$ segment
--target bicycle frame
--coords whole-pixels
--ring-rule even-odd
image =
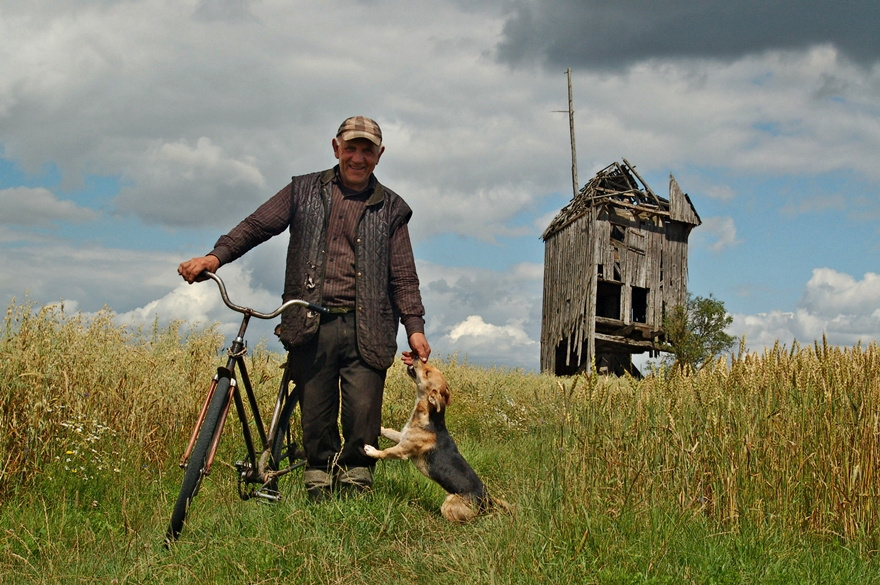
[[[277,478],[305,465],[305,460],[293,462],[293,453],[281,454],[278,461],[271,461],[272,449],[277,433],[286,426],[280,424],[285,416],[289,419],[292,409],[298,401],[297,390],[289,391],[291,375],[289,368],[285,367],[268,432],[266,431],[244,358],[248,351],[244,337],[251,317],[263,319],[272,319],[294,304],[316,312],[329,312],[325,308],[300,300],[287,301],[272,313],[261,313],[245,307],[238,306],[230,302],[223,281],[213,273],[203,271],[200,280],[210,278],[217,283],[224,302],[230,309],[243,314],[238,333],[227,351],[228,357],[225,367],[220,367],[213,379],[185,451],[179,464],[182,469],[186,468],[220,378],[225,376],[230,379],[229,394],[227,398],[204,465],[203,475],[207,476],[210,472],[230,407],[234,402],[247,451],[246,460],[236,462],[235,466],[239,474],[239,495],[243,500],[254,496],[274,501],[279,499],[277,491],[270,488]],[[256,429],[261,447],[258,452],[251,430],[251,420]],[[286,455],[290,464],[284,469],[274,469]],[[247,402],[246,408],[239,386],[243,386]],[[242,489],[247,485],[257,485],[252,489]],[[236,380],[236,369],[239,375],[241,384]]]

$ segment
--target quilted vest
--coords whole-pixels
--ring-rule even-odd
[[[396,228],[410,219],[411,209],[397,194],[378,183],[365,207],[356,227],[356,318],[358,347],[365,362],[376,369],[386,369],[392,365],[397,349],[396,338],[400,317],[391,298],[389,283],[390,257],[389,241]],[[321,305],[326,261],[326,241],[331,207],[334,169],[292,178],[290,234],[283,300],[299,298]],[[291,307],[282,316],[280,340],[289,348],[303,344],[313,337],[320,324],[320,316],[301,307]]]

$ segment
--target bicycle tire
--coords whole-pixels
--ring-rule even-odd
[[[182,531],[186,516],[193,499],[197,494],[204,476],[204,470],[207,458],[215,433],[228,398],[230,383],[230,377],[221,377],[219,380],[195,444],[186,467],[179,495],[175,504],[166,534],[166,542],[176,541]]]

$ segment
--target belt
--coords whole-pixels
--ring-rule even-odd
[[[353,307],[330,307],[328,309],[330,314],[346,314],[354,311],[356,309]]]

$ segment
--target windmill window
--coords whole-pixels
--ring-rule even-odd
[[[632,294],[631,321],[639,323],[647,323],[648,295],[650,289],[639,287],[632,287]]]
[[[596,308],[596,316],[620,320],[621,298],[621,293],[622,289],[621,285],[605,282],[599,282],[597,287]]]

